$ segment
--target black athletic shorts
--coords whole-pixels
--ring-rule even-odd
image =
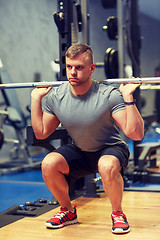
[[[126,167],[128,163],[129,156],[129,152],[128,148],[125,144],[121,143],[122,144],[111,146],[106,146],[108,147],[102,149],[95,152],[87,152],[83,151],[77,147],[75,145],[71,144],[64,145],[55,150],[54,152],[60,153],[66,160],[69,166],[70,172],[69,171],[69,176],[66,176],[66,178],[69,183],[73,182],[78,179],[94,173],[98,173],[98,162],[101,156],[106,155],[112,155],[118,158],[122,167],[121,175],[122,174],[123,176],[123,167]]]

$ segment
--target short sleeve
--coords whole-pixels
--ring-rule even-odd
[[[110,108],[111,114],[112,115],[117,112],[121,110],[125,109],[125,106],[123,97],[119,90],[117,88],[113,88],[110,94],[109,99]]]
[[[45,99],[43,103],[43,111],[44,111],[51,114],[55,115],[54,112],[54,100],[53,96],[54,96],[53,92],[50,92],[45,98]]]

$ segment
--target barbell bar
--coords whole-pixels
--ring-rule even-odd
[[[138,78],[118,78],[103,80],[99,80],[96,82],[105,82],[109,84],[122,84],[120,83],[128,84],[126,83],[140,84],[144,83],[151,84],[160,83],[160,77],[146,77],[142,78],[136,77]]]
[[[18,83],[14,83],[0,84],[0,89],[5,89],[20,88],[31,88],[38,87],[43,86],[41,87],[45,86],[47,87],[52,86],[57,87],[59,86],[64,82],[60,81],[54,81],[52,82],[34,82]]]
[[[103,82],[109,84],[122,84],[120,83],[129,84],[127,83],[140,84],[145,83],[149,84],[153,84],[160,83],[160,77],[147,77],[143,78],[118,78],[114,79],[100,80],[96,80],[96,82]],[[65,81],[53,81],[51,82],[34,82],[18,83],[14,83],[0,84],[0,89],[4,89],[21,88],[29,88],[45,86],[47,87],[50,86],[57,87],[61,85]],[[150,85],[149,89],[153,89],[152,86],[153,85]]]

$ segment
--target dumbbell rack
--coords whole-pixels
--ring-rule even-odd
[[[58,202],[47,201],[46,199],[39,199],[34,202],[27,202],[21,205],[15,205],[8,209],[0,213],[0,217],[1,219],[0,223],[0,227],[2,227],[6,225],[21,219],[25,217],[37,217],[55,208],[59,206]]]

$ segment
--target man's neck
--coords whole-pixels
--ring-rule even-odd
[[[92,83],[92,79],[91,81],[86,83],[87,84],[84,84],[77,86],[70,85],[70,87],[71,91],[74,96],[82,96],[86,94],[90,88]]]

